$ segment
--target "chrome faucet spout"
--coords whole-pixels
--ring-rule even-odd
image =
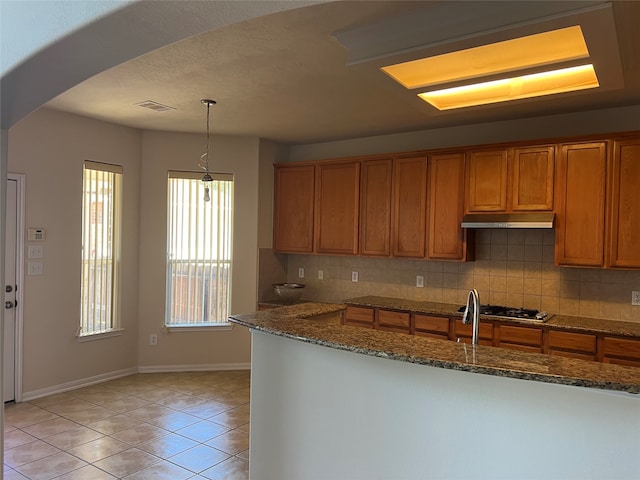
[[[472,345],[478,345],[479,318],[479,308],[480,304],[479,299],[479,295],[476,289],[471,289],[468,295],[466,306],[463,315],[462,323],[467,324],[472,323]]]

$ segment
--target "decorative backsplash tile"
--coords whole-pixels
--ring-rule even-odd
[[[397,297],[413,300],[433,301],[464,304],[469,288],[478,288],[482,303],[501,304],[531,308],[557,313],[640,322],[640,307],[631,306],[631,290],[640,290],[640,271],[628,271],[559,267],[554,266],[554,231],[529,229],[513,230],[486,230],[476,231],[476,261],[463,263],[419,260],[317,255],[287,255],[287,281],[306,283],[304,298],[329,302],[339,302],[345,299],[366,295]],[[424,288],[416,287],[416,275],[424,276]],[[299,279],[297,275],[299,267],[305,268],[305,279]],[[358,271],[358,283],[351,281],[353,271]],[[318,280],[318,270],[323,270],[323,280]]]

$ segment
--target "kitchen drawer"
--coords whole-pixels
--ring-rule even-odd
[[[595,354],[596,350],[596,339],[595,335],[549,330],[548,334],[549,346],[549,351],[558,350],[580,352],[590,354]]]
[[[347,306],[344,319],[344,323],[347,325],[364,326],[371,328],[374,326],[375,310],[371,308]]]
[[[390,329],[393,331],[410,331],[410,313],[406,312],[402,312],[385,310],[379,309],[377,317],[377,328],[381,330]]]
[[[637,340],[605,336],[603,340],[603,361],[609,363],[618,363],[626,365],[640,366],[640,340]]]
[[[414,326],[416,331],[429,332],[448,336],[450,322],[448,317],[440,317],[421,314],[415,314]]]
[[[473,332],[472,324],[463,324],[461,320],[456,319],[454,326],[454,340],[460,337],[465,337],[472,338]],[[479,339],[489,340],[493,340],[493,323],[488,323],[480,322],[478,326],[478,335]]]
[[[498,325],[498,338],[500,346],[504,344],[510,344],[525,345],[537,347],[542,347],[542,330],[539,328],[534,328],[505,325]]]

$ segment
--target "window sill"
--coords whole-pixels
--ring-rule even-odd
[[[228,331],[233,329],[235,325],[230,322],[223,323],[219,323],[214,325],[165,325],[165,329],[169,332],[189,332],[212,331]]]
[[[83,342],[97,340],[119,336],[125,331],[122,327],[118,329],[113,329],[108,331],[90,334],[78,335],[77,338],[79,342]]]

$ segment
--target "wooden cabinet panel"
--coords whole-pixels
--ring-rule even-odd
[[[414,316],[414,334],[416,335],[447,340],[449,337],[450,321],[448,317],[440,317],[416,313]]]
[[[315,226],[315,249],[316,253],[337,254],[349,254],[354,255],[358,253],[359,190],[360,176],[360,162],[351,161],[342,163],[319,163],[316,167]]]
[[[432,259],[465,260],[467,251],[466,236],[467,230],[460,227],[464,209],[464,176],[465,160],[464,153],[434,155],[429,158],[429,221],[427,249],[427,258]]]
[[[640,138],[615,142],[614,147],[611,188],[611,203],[609,211],[610,218],[609,227],[609,242],[607,266],[623,268],[640,268],[640,187],[637,183],[640,179]]]
[[[302,253],[309,253],[313,251],[314,204],[314,189],[315,183],[314,178],[315,166],[311,165],[297,166],[285,166],[275,165],[274,203],[274,249],[281,252]]]
[[[614,363],[633,366],[640,366],[640,340],[605,336],[603,340],[603,362],[608,363]]]
[[[510,206],[512,211],[551,211],[553,207],[555,160],[555,148],[551,146],[539,146],[541,147],[515,148],[509,163],[509,170],[511,199]]]
[[[374,328],[375,312],[373,308],[358,307],[352,306],[347,306],[345,313],[343,322],[347,325],[368,327],[369,328]]]
[[[401,333],[410,333],[410,314],[407,312],[392,311],[379,309],[377,312],[376,329],[387,331],[393,331]]]
[[[378,160],[364,161],[361,166],[361,187],[360,228],[360,251],[361,255],[385,256],[391,256],[391,243],[390,239],[391,231],[392,174],[393,168],[393,159],[382,159]]]
[[[425,254],[426,232],[427,169],[427,158],[423,156],[400,158],[394,159],[393,192],[393,229],[392,252],[395,257],[414,257],[423,258]]]
[[[548,330],[548,352],[549,354],[589,360],[596,360],[597,343],[595,335],[570,332],[566,332],[554,330]]]
[[[472,324],[463,324],[460,319],[455,319],[454,321],[453,334],[454,332],[453,340],[465,343],[471,343],[473,332]],[[488,322],[480,322],[478,326],[478,343],[484,345],[493,345],[494,328],[493,324]]]
[[[508,325],[498,325],[498,336],[497,338],[499,346],[503,346],[503,344],[514,344],[535,347],[540,351],[542,346],[542,328],[525,327]]]
[[[485,151],[473,151],[469,152],[466,180],[465,212],[469,213],[478,212],[504,212],[507,208],[507,150],[490,150]]]
[[[556,235],[555,260],[558,265],[591,266],[602,266],[604,262],[604,238],[605,190],[607,161],[606,142],[594,142],[596,143],[563,145],[558,160],[556,191],[557,208],[556,213]]]

